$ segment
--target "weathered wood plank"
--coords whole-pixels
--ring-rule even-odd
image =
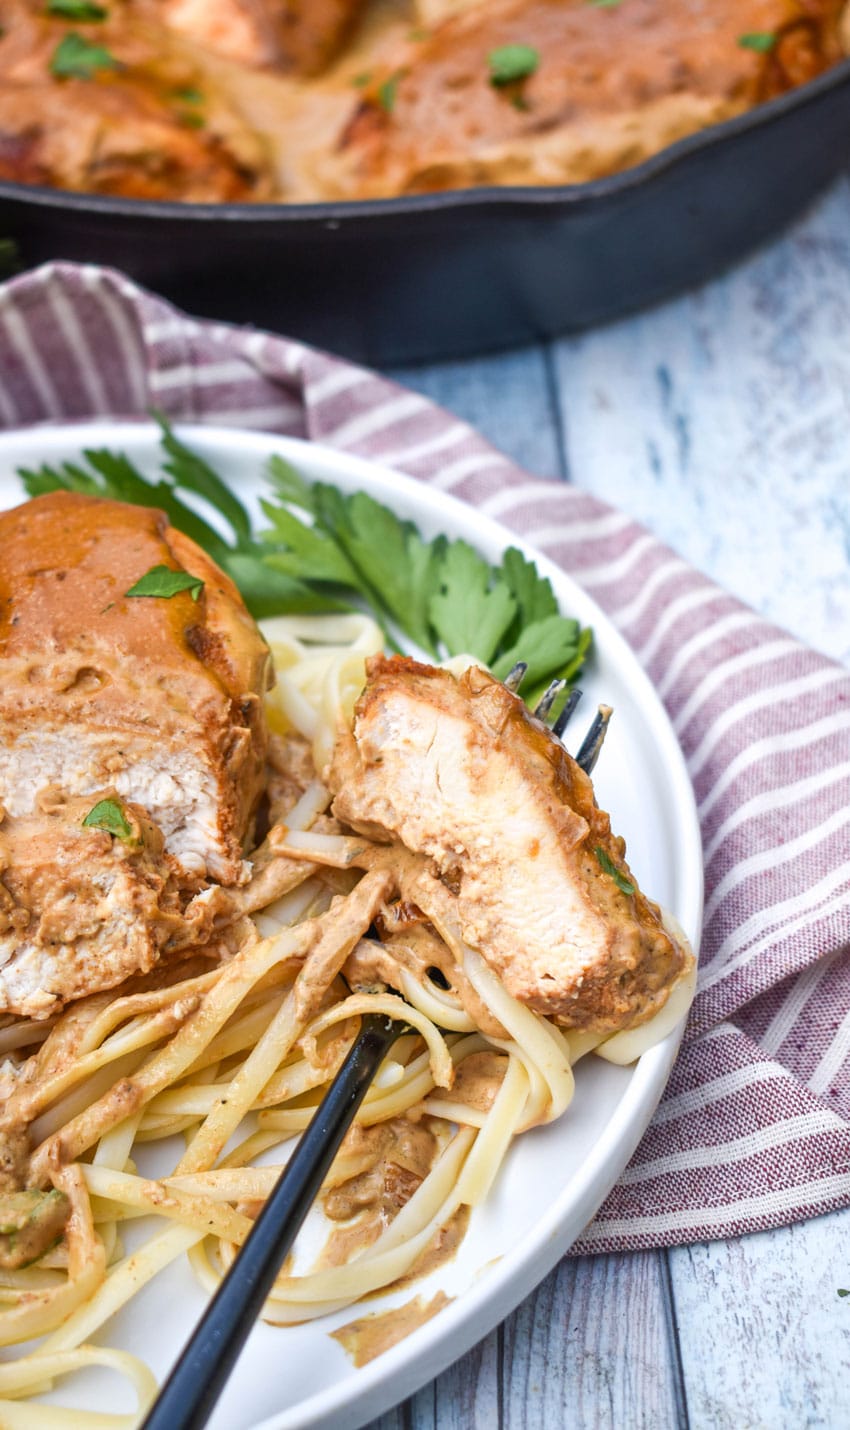
[[[648,1253],[564,1260],[505,1325],[503,1396],[505,1430],[534,1430],[567,1425],[585,1430],[660,1430],[680,1424],[674,1367],[669,1353],[662,1257]]]
[[[850,1424],[850,1297],[839,1298],[837,1289],[850,1287],[850,1210],[776,1231],[671,1251],[670,1262],[692,1430],[837,1430]]]
[[[490,1334],[459,1361],[408,1401],[408,1430],[492,1430],[501,1425],[499,1397],[499,1372],[501,1333],[498,1329]]]

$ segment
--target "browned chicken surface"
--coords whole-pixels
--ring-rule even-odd
[[[266,735],[261,701],[269,676],[269,653],[233,584],[192,541],[169,526],[162,512],[62,492],[39,498],[0,516],[0,803],[4,812],[0,832],[0,1010],[45,1016],[63,1001],[118,984],[130,974],[150,968],[167,942],[200,926],[207,884],[243,885],[250,870],[243,857],[263,785]],[[147,573],[160,566],[195,577],[204,585],[165,598],[125,594]],[[86,826],[85,818],[103,802],[106,815]]]
[[[400,658],[370,660],[366,689],[356,707],[353,734],[340,738],[330,770],[334,814],[343,822],[379,841],[399,843],[426,857],[454,898],[464,940],[483,955],[511,994],[535,1010],[573,1027],[609,1032],[644,1021],[661,1007],[690,958],[665,931],[657,907],[642,896],[625,862],[623,841],[612,834],[608,815],[597,807],[590,781],[549,731],[529,714],[522,701],[480,669],[472,668],[458,681],[448,672]]]
[[[578,183],[628,167],[690,133],[733,116],[820,73],[843,55],[838,27],[844,0],[631,0],[612,6],[596,6],[584,0],[490,0],[438,25],[430,35],[407,41],[386,57],[346,135],[338,172],[332,156],[327,167],[329,184],[337,171],[341,193],[381,195],[491,184]],[[510,46],[528,47],[534,56],[524,77],[494,84],[491,58]],[[392,86],[392,105],[386,104],[387,84]]]
[[[100,18],[73,19],[36,0],[0,0],[0,178],[94,192],[191,201],[304,201],[374,197],[482,185],[542,185],[580,183],[633,166],[685,136],[734,116],[820,74],[846,55],[849,29],[846,0],[625,0],[605,5],[586,0],[183,0],[99,0]]]
[[[102,22],[71,25],[27,0],[0,0],[0,178],[30,184],[145,199],[174,199],[194,202],[255,201],[271,197],[274,191],[268,145],[244,120],[237,106],[218,89],[196,57],[164,29],[149,27],[128,8],[113,6]]]
[[[168,27],[229,58],[253,66],[266,66],[303,75],[313,75],[323,70],[337,52],[364,6],[364,0],[214,0],[138,0],[138,7]]]

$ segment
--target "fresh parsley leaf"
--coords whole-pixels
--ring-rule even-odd
[[[47,0],[46,10],[49,15],[83,23],[90,23],[101,22],[107,18],[108,10],[103,6],[91,0]]]
[[[586,0],[587,3],[596,8],[617,8],[622,2],[622,0]]]
[[[154,413],[161,428],[161,443],[170,460],[163,463],[164,471],[172,477],[176,486],[195,493],[203,498],[227,520],[237,541],[250,541],[252,537],[251,523],[246,511],[233,492],[214,471],[205,460],[185,446],[176,436],[168,423],[160,414]]]
[[[524,678],[530,686],[542,680],[572,663],[577,654],[580,631],[578,622],[555,614],[530,623],[523,627],[516,643],[501,654],[493,664],[493,673],[502,680],[518,660],[527,662],[528,669]]]
[[[57,77],[90,79],[98,70],[117,70],[122,67],[112,54],[104,47],[90,43],[83,37],[75,32],[69,32],[62,39],[54,52],[50,62],[50,71]]]
[[[778,38],[775,32],[753,32],[743,34],[738,37],[738,45],[742,48],[748,49],[760,53],[768,53],[775,47]]]
[[[333,533],[358,572],[360,590],[374,606],[384,610],[413,641],[434,653],[435,649],[429,623],[429,602],[435,586],[435,563],[442,551],[442,546],[425,543],[412,522],[402,521],[390,510],[362,491],[345,498],[334,488],[322,484],[318,492],[317,520]]]
[[[459,540],[447,546],[439,578],[439,589],[429,602],[431,623],[451,656],[468,651],[489,664],[512,622],[517,609],[517,603],[498,571],[495,575],[486,562],[466,543]]]
[[[293,575],[297,572],[309,571],[310,579],[360,588],[359,574],[335,539],[319,526],[306,524],[287,508],[262,501],[262,508],[272,523],[272,529],[262,535],[267,542],[273,541],[283,548],[266,557],[267,564],[277,570]]]
[[[395,106],[400,73],[395,73],[379,85],[377,93],[378,102],[386,114],[392,114]]]
[[[558,605],[548,578],[541,577],[534,563],[526,559],[517,548],[511,547],[505,552],[501,568],[504,579],[517,600],[517,622],[523,626],[558,612]]]
[[[366,88],[371,82],[371,72],[363,71],[352,77],[351,82],[352,86],[356,88]]]
[[[594,852],[599,865],[606,874],[613,878],[619,889],[626,895],[631,895],[635,893],[635,885],[621,874],[605,850],[597,846]]]
[[[84,827],[101,829],[129,845],[138,847],[140,842],[127,818],[120,802],[114,799],[107,798],[97,802],[88,812],[82,821]]]
[[[523,44],[510,44],[492,50],[487,57],[491,84],[498,87],[526,79],[536,71],[539,65],[539,53],[534,47]]]
[[[203,93],[196,88],[192,87],[176,88],[173,92],[174,97],[184,103],[194,106],[200,106],[205,102]]]
[[[251,613],[258,619],[283,614],[307,614],[351,610],[351,603],[337,600],[304,581],[272,568],[267,557],[247,551],[236,551],[228,554],[225,565],[228,574],[237,586]]]
[[[277,495],[285,502],[293,503],[304,511],[315,513],[316,503],[314,492],[317,484],[309,484],[293,465],[278,455],[273,455],[268,462],[267,469]]]
[[[181,592],[188,591],[196,603],[205,584],[203,580],[185,571],[174,570],[164,565],[156,565],[141,576],[124,594],[127,598],[159,598],[170,599]]]
[[[840,1298],[844,1298],[850,1296],[850,1288],[837,1288],[837,1294]]]

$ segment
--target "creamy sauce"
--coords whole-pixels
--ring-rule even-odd
[[[346,1324],[330,1334],[349,1355],[356,1367],[361,1367],[398,1343],[412,1332],[431,1319],[453,1300],[440,1291],[428,1302],[418,1296],[401,1306],[380,1314],[364,1317]]]
[[[361,1171],[323,1193],[322,1204],[325,1215],[331,1222],[339,1223],[330,1234],[318,1262],[322,1268],[347,1264],[357,1252],[372,1244],[416,1191],[430,1170],[440,1149],[440,1143],[428,1120],[401,1117],[367,1128],[355,1126],[345,1138],[342,1153],[357,1158]]]
[[[490,1051],[483,1051],[469,1055],[459,1064],[451,1092],[451,1100],[460,1102],[480,1112],[490,1112],[508,1066],[508,1056]]]
[[[467,1232],[472,1209],[463,1205],[445,1226],[440,1228],[406,1274],[396,1280],[387,1290],[397,1290],[405,1288],[435,1271],[453,1259],[457,1252]]]

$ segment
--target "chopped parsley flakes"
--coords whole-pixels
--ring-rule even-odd
[[[742,48],[761,53],[768,53],[776,46],[778,36],[773,32],[752,32],[743,34],[738,37],[738,44]]]
[[[122,806],[116,799],[106,798],[97,802],[82,820],[83,827],[100,829],[129,845],[138,847],[139,841],[126,817]]]
[[[120,69],[120,64],[106,48],[89,42],[76,32],[70,32],[63,37],[53,54],[50,63],[50,69],[53,74],[62,78],[72,78],[89,79],[98,71]]]
[[[635,885],[621,874],[605,850],[598,846],[594,850],[597,861],[604,872],[612,878],[623,893],[627,895],[635,894]]]
[[[524,80],[533,74],[539,66],[539,53],[534,47],[523,44],[511,44],[492,50],[488,56],[488,62],[490,81],[493,86],[499,87]]]

